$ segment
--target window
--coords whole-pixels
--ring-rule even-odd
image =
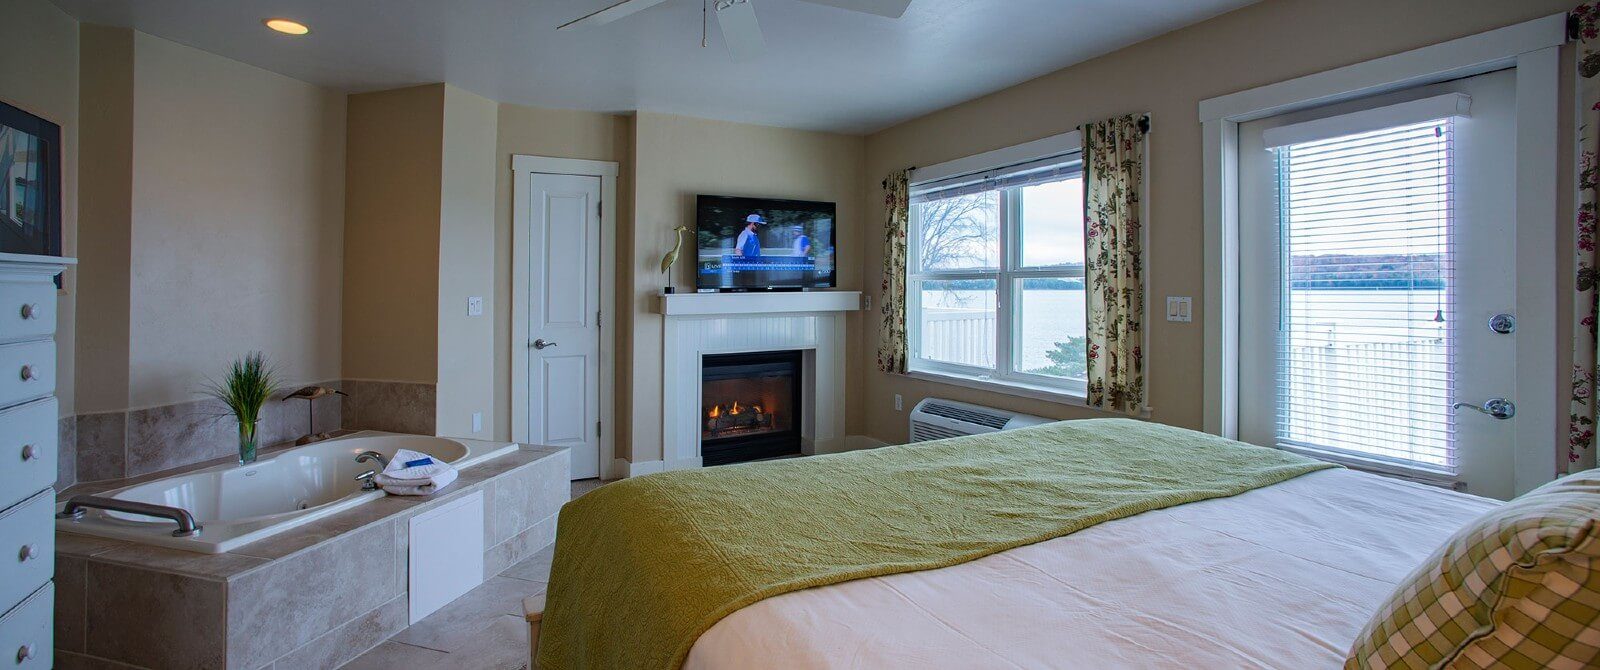
[[[1081,395],[1086,387],[1083,180],[1077,156],[1058,156],[1018,166],[912,186],[908,270],[908,318],[910,369]]]
[[[1393,463],[1414,469],[1455,472],[1454,424],[1449,408],[1455,381],[1450,324],[1454,324],[1451,220],[1452,122],[1445,118],[1275,147],[1280,285],[1276,356],[1276,442],[1282,446]]]

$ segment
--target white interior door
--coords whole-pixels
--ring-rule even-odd
[[[527,283],[522,294],[527,296],[527,344],[526,389],[529,442],[570,448],[573,480],[600,476],[600,352],[601,177],[534,173],[528,175],[527,194],[519,206],[526,206],[526,271]]]
[[[1514,496],[1516,417],[1477,411],[1493,398],[1515,405],[1516,333],[1494,331],[1489,324],[1496,314],[1514,314],[1517,297],[1515,182],[1516,71],[1505,70],[1241,124],[1240,128],[1240,437],[1248,442],[1300,450],[1359,467],[1463,484],[1472,493],[1505,499]]]

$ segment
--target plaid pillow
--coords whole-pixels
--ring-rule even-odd
[[[1461,530],[1403,581],[1361,632],[1344,666],[1348,670],[1378,668],[1579,668],[1600,666],[1600,471],[1580,472],[1544,485],[1488,513]]]

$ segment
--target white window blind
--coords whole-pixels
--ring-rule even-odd
[[[1281,279],[1276,364],[1277,440],[1284,447],[1386,462],[1406,467],[1454,474],[1456,463],[1450,402],[1453,395],[1451,199],[1451,121],[1445,118],[1275,147]]]

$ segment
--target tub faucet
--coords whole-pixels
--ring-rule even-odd
[[[360,453],[355,458],[356,463],[364,463],[375,459],[380,465],[380,467],[386,469],[389,463],[389,459],[375,451],[368,450]]]
[[[357,481],[362,481],[361,491],[374,491],[380,488],[374,480],[377,472],[369,469],[353,478]]]

